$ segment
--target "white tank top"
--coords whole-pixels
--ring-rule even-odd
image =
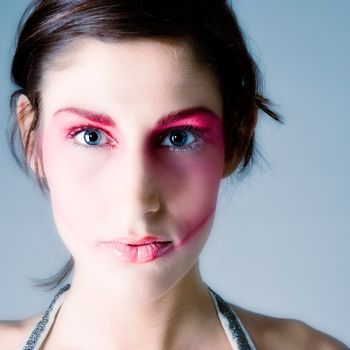
[[[215,292],[209,287],[208,288],[222,326],[227,336],[229,342],[233,350],[256,350],[251,338],[244,326],[232,308]],[[40,348],[48,334],[55,320],[57,314],[64,300],[66,291],[70,288],[70,284],[65,284],[54,297],[49,307],[42,317],[32,329],[28,338],[19,350],[40,350]]]

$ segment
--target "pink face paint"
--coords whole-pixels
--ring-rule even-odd
[[[157,123],[157,127],[160,128],[164,127],[169,127],[169,125],[174,125],[177,121],[182,121],[189,117],[193,117],[195,115],[207,115],[215,119],[217,118],[219,119],[211,110],[205,107],[196,107],[192,108],[186,109],[183,110],[171,113],[166,116],[162,117]]]
[[[206,108],[202,107],[196,107],[169,114],[158,121],[156,126],[151,133],[151,138],[169,129],[185,126],[190,126],[198,131],[202,135],[205,142],[215,143],[219,145],[223,143],[222,122],[220,118],[210,110]]]
[[[64,108],[60,109],[54,113],[54,117],[62,113],[69,113],[77,115],[81,117],[90,121],[95,122],[102,125],[110,127],[115,127],[115,123],[113,119],[109,116],[104,114],[92,112],[79,108],[71,107],[67,107],[69,108]]]
[[[181,125],[190,125],[198,128],[202,130],[206,130],[215,131],[221,123],[220,118],[213,113],[210,109],[203,107],[196,107],[171,113],[158,121],[156,127],[152,133],[152,135],[163,131],[167,128],[174,128]],[[109,116],[105,114],[86,110],[81,108],[70,107],[60,109],[54,113],[54,117],[62,113],[68,113],[77,115],[83,118],[101,125],[109,127],[116,127],[114,120]],[[216,133],[216,137],[221,136]]]
[[[191,240],[199,233],[200,233],[202,228],[206,225],[210,218],[214,215],[215,209],[214,207],[209,213],[207,216],[205,216],[203,220],[202,220],[193,227],[176,246],[176,248],[179,248],[183,246],[189,242]]]

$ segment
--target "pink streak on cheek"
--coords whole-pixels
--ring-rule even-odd
[[[211,209],[208,215],[207,215],[194,225],[194,227],[188,231],[182,240],[175,245],[174,245],[163,254],[164,256],[170,253],[175,249],[179,249],[185,246],[194,238],[199,234],[201,233],[201,229],[205,226],[209,219],[214,215],[215,209],[214,207],[213,209]]]
[[[215,208],[212,208],[209,213],[198,222],[194,224],[194,226],[189,230],[181,241],[175,245],[175,248],[180,248],[187,244],[190,241],[200,233],[201,233],[201,229],[205,226],[209,219],[211,218],[215,211]]]

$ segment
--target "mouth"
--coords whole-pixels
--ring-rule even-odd
[[[152,261],[157,259],[169,252],[174,248],[174,244],[170,241],[156,237],[148,236],[138,240],[134,240],[127,238],[123,237],[113,241],[103,242],[102,243],[103,248],[114,258],[119,261],[130,263],[143,263]]]

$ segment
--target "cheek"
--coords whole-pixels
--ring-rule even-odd
[[[60,220],[67,228],[75,232],[81,232],[88,236],[89,229],[93,229],[96,222],[96,218],[102,217],[103,208],[98,205],[98,194],[101,194],[101,188],[102,182],[97,178],[98,170],[105,165],[106,160],[100,157],[92,156],[90,152],[84,152],[79,148],[64,140],[54,128],[48,128],[44,133],[42,146],[43,152],[43,163],[50,190],[51,203],[55,216],[56,220]]]
[[[169,185],[167,188],[166,198],[168,198],[167,204],[169,211],[181,220],[183,227],[183,235],[181,244],[186,242],[198,233],[203,232],[203,228],[214,214],[216,206],[218,193],[224,169],[224,147],[223,138],[218,138],[215,147],[210,146],[203,152],[197,156],[190,157],[186,160],[182,160],[173,164],[176,164],[176,176],[168,176]]]

